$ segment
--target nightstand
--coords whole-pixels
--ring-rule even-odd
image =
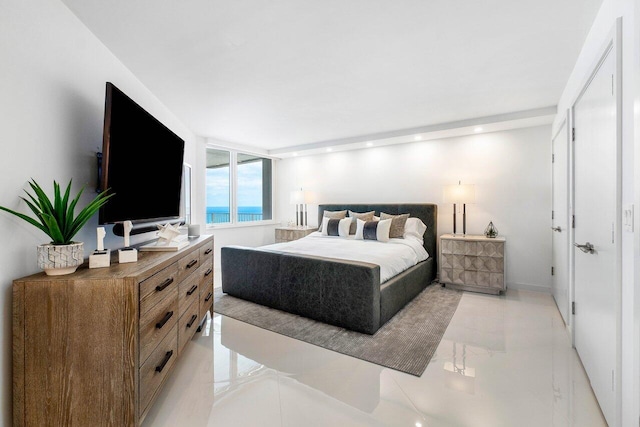
[[[454,288],[471,291],[496,294],[506,290],[505,277],[505,247],[506,239],[502,237],[490,238],[478,235],[459,235],[445,234],[440,237],[439,278],[440,283],[448,285]]]
[[[276,243],[280,243],[285,242],[296,240],[304,237],[316,231],[317,231],[317,227],[311,227],[307,226],[305,227],[279,227],[275,228],[275,237]]]

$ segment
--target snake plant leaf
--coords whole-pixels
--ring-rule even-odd
[[[100,193],[74,217],[74,213],[84,189],[80,189],[76,196],[70,201],[72,180],[70,180],[63,193],[59,182],[53,181],[53,201],[48,197],[42,188],[35,180],[31,179],[28,183],[33,193],[25,190],[27,197],[20,197],[34,214],[35,218],[1,206],[0,209],[14,215],[41,230],[51,238],[53,244],[70,244],[73,238],[93,216],[114,194],[109,194],[109,190]]]

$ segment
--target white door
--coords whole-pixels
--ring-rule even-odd
[[[618,352],[617,325],[617,313],[619,293],[619,274],[617,264],[617,241],[619,237],[617,217],[618,185],[618,164],[617,121],[615,81],[615,56],[611,49],[574,107],[574,150],[575,244],[582,247],[574,247],[575,267],[575,311],[574,322],[575,346],[584,366],[603,413],[610,426],[616,425],[616,360]]]
[[[569,147],[566,119],[552,141],[552,245],[552,290],[555,301],[565,323],[569,325],[569,209],[569,161]]]

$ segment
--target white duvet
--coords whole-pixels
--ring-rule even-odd
[[[382,283],[422,261],[426,260],[430,256],[418,240],[410,238],[405,239],[393,238],[385,243],[369,240],[355,240],[354,236],[345,237],[323,236],[317,231],[305,237],[294,241],[269,245],[256,248],[257,250],[286,252],[296,254],[311,255],[344,260],[360,261],[380,265],[381,284]]]

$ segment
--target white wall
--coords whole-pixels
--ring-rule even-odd
[[[0,205],[27,211],[18,198],[30,177],[49,188],[54,179],[64,183],[73,177],[75,190],[86,184],[87,189],[82,205],[93,197],[96,184],[96,151],[101,149],[104,103],[105,81],[111,81],[179,135],[186,140],[185,161],[195,164],[194,136],[131,74],[59,0],[7,0],[0,3],[0,79],[3,89],[0,98]],[[2,325],[0,361],[2,385],[0,395],[2,417],[0,424],[11,425],[11,328],[12,322],[11,297],[12,279],[39,271],[36,264],[36,246],[47,241],[46,235],[6,213],[0,213],[0,231],[3,237],[0,246],[0,305],[2,309]],[[94,218],[78,235],[78,240],[84,241],[88,252],[95,244],[95,228],[98,220]],[[108,247],[122,247],[120,239],[111,238],[106,241]]]
[[[476,204],[467,206],[467,234],[482,234],[489,221],[493,221],[501,234],[507,238],[506,254],[507,284],[511,287],[550,291],[551,160],[550,126],[537,127],[415,143],[286,159],[279,162],[277,170],[278,185],[276,203],[279,220],[284,223],[294,219],[294,209],[289,203],[289,192],[300,187],[315,193],[318,203],[435,203],[439,205],[438,234],[452,232],[452,206],[442,203],[443,186],[460,181],[476,185]],[[310,206],[309,223],[317,224],[317,206]],[[462,230],[461,214],[458,218],[458,233]]]
[[[622,345],[620,374],[622,391],[621,402],[621,417],[618,421],[618,425],[623,426],[637,425],[640,412],[640,283],[640,234],[638,230],[640,223],[640,107],[640,7],[638,0],[604,0],[579,56],[558,104],[558,115],[554,121],[554,130],[560,126],[565,111],[571,108],[590,74],[594,63],[602,53],[602,49],[609,38],[618,17],[622,19],[622,205],[635,204],[635,233],[622,232],[622,284],[621,341]]]

